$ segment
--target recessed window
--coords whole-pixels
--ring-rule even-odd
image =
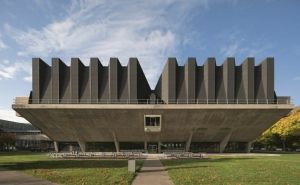
[[[160,132],[161,130],[161,115],[145,115],[144,118],[144,124],[145,132]]]
[[[158,116],[146,115],[145,118],[145,126],[160,126],[160,118],[162,117]]]

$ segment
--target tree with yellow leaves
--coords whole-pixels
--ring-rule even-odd
[[[288,138],[294,139],[293,140],[293,145],[296,147],[300,147],[300,108],[296,108],[298,109],[293,110],[288,116],[281,119],[275,124],[270,128],[263,133],[261,137],[257,139],[258,142],[262,142],[266,143],[271,142],[268,140],[275,140],[273,139],[277,137],[275,136],[279,136],[282,143],[283,150],[285,150],[286,146],[286,142]]]

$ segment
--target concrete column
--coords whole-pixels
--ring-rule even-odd
[[[109,95],[109,99],[115,101],[118,99],[118,93],[119,81],[118,81],[120,73],[119,74],[119,70],[120,64],[118,58],[111,58],[109,62]]]
[[[144,149],[147,154],[148,152],[147,145],[147,141],[144,141]]]
[[[114,131],[111,133],[113,134],[113,138],[116,150],[116,152],[120,152],[119,145],[119,141],[118,143],[117,137]]]
[[[195,100],[196,98],[196,71],[197,67],[196,60],[195,58],[188,58],[188,60],[185,65],[184,68],[184,75],[186,91],[187,99],[190,100]]]
[[[127,74],[128,80],[128,99],[130,100],[134,100],[134,101],[138,99],[138,93],[137,95],[138,89],[137,91],[138,86],[137,75],[138,77],[137,72],[138,62],[137,58],[131,58],[129,59],[128,68],[128,76]],[[139,83],[141,83],[140,81]]]
[[[70,145],[69,151],[72,152],[73,150],[73,145]]]
[[[203,65],[201,66],[197,66],[196,73],[196,99],[200,100],[201,104],[202,103],[206,102],[206,93],[204,79],[204,67]]]
[[[52,66],[51,70],[52,80],[52,103],[59,103],[61,98],[61,94],[62,88],[61,89],[62,83],[62,77],[64,72],[65,64],[58,58],[52,58]]]
[[[254,62],[255,64],[254,58],[247,58],[242,64],[242,85],[244,88],[245,97],[242,97],[247,100],[248,100],[249,103],[253,103],[255,98],[254,93]]]
[[[216,63],[215,58],[208,58],[205,63],[204,66],[204,81],[206,93],[206,97],[209,101],[213,101],[214,103],[215,97],[215,71]]]
[[[98,95],[99,95],[98,91],[99,93],[99,67],[102,66],[98,58],[91,58],[90,61],[89,73],[90,77],[90,85],[89,83],[91,90],[90,88],[90,92],[91,102],[96,104],[99,98]]]
[[[190,146],[192,139],[194,131],[193,133],[193,130],[190,134],[188,139],[186,143],[185,150],[187,152],[191,151],[190,150]]]
[[[261,64],[262,81],[263,91],[264,89],[265,98],[269,100],[273,100],[274,98],[274,58],[266,58]]]
[[[177,95],[176,94],[176,82],[177,62],[176,58],[168,58],[168,60],[163,70],[162,75],[161,89],[162,99],[163,100],[167,103],[175,103]]]
[[[234,103],[235,91],[235,59],[233,58],[227,58],[223,65],[223,76],[225,92],[225,97],[228,101],[228,103]]]
[[[59,68],[59,96],[61,100],[60,104],[61,103],[70,103],[71,95],[71,89],[70,91],[71,85],[71,75],[70,77],[71,72],[70,67],[65,64],[66,63],[61,62]],[[54,76],[53,77],[54,79]]]
[[[253,142],[248,142],[246,148],[246,152],[249,153],[251,152],[251,147]]]
[[[80,83],[81,76],[80,72],[80,68],[82,65],[81,60],[80,62],[79,58],[72,58],[71,61],[71,72],[70,76],[71,84],[71,97],[72,103],[79,103],[79,99]]]
[[[78,141],[79,147],[80,145],[81,152],[86,152],[86,142],[84,141]]]
[[[33,99],[32,103],[39,103],[40,95],[40,65],[42,62],[43,61],[39,58],[33,58],[32,61],[32,99]]]
[[[266,59],[259,64],[259,65],[254,67],[255,79],[253,76],[254,82],[253,90],[254,89],[255,89],[254,96],[255,94],[254,98],[260,103],[267,103],[267,100],[271,102],[274,98],[274,58],[266,58]],[[251,89],[250,87],[249,85],[249,89]]]
[[[158,145],[158,153],[161,153],[161,146],[162,144],[159,140]]]
[[[232,134],[232,130],[230,130],[220,143],[220,153],[223,153],[229,141]]]
[[[50,103],[49,100],[50,99],[52,98],[52,92],[51,73],[51,68],[49,65],[39,58],[33,58],[32,61],[32,72],[33,70],[32,79],[32,99],[33,99],[32,103],[41,103],[39,102],[46,103]],[[43,99],[46,101],[42,102],[42,100]]]
[[[56,141],[54,141],[54,146],[55,152],[59,153],[57,152],[59,152],[59,143]]]
[[[59,89],[60,76],[60,72],[59,74],[60,68],[60,62],[61,62],[59,58],[52,58],[52,71],[51,69],[52,77],[52,102],[50,103],[59,103],[60,95],[59,97],[60,92],[59,94],[60,87]]]

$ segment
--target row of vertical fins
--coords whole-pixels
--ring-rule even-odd
[[[137,58],[130,58],[127,66],[122,66],[117,58],[111,58],[108,66],[103,66],[98,58],[91,58],[90,62],[90,66],[86,66],[77,58],[72,58],[70,67],[66,65],[58,58],[52,58],[52,67],[47,64],[38,58],[33,58],[33,80],[32,103],[104,103],[108,100],[115,102],[125,101],[129,103],[134,103],[152,98],[154,94],[157,99],[170,103],[190,101],[195,101],[202,103],[220,101],[234,102],[239,101],[243,104],[243,100],[249,102],[254,101],[275,100],[274,83],[274,58],[267,58],[260,64],[255,66],[254,58],[248,58],[240,65],[236,67],[234,58],[227,58],[221,66],[217,66],[214,58],[208,58],[203,66],[197,66],[196,58],[189,58],[184,66],[179,66],[175,58],[169,58],[166,64],[154,90],[151,89],[141,67]]]
[[[233,102],[240,101],[240,103],[253,102],[258,102],[271,101],[275,99],[274,84],[274,58],[266,58],[263,62],[256,66],[255,63],[254,58],[248,58],[239,66],[235,66],[235,58],[227,58],[221,66],[217,66],[216,63],[215,58],[208,58],[205,62],[203,66],[197,66],[196,58],[188,58],[188,60],[184,66],[178,66],[176,58],[169,58],[165,66],[155,89],[157,95],[162,99],[169,102],[183,100],[182,104],[186,100],[195,100],[199,103],[203,102],[203,103],[219,101],[221,103]]]
[[[71,58],[71,66],[67,66],[58,58],[52,58],[52,67],[51,67],[40,59],[35,57],[33,60],[33,80],[32,103],[105,103],[109,100],[117,102],[120,100],[132,101],[133,102],[138,100],[147,99],[151,91],[150,87],[147,81],[139,63],[136,58],[130,58],[128,65],[127,67],[122,66],[117,58],[111,58],[108,66],[103,66],[97,58],[91,58],[89,67],[83,65],[81,61],[77,58]]]

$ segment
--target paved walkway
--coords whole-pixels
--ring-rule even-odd
[[[173,184],[163,166],[159,159],[147,158],[144,162],[143,166],[140,171],[137,175],[132,184],[133,185],[173,185]]]
[[[0,169],[0,185],[58,185],[48,181],[42,180],[26,174],[21,172],[13,171],[4,169]]]

